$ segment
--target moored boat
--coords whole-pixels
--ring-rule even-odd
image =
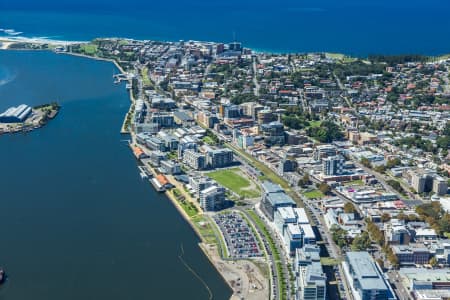
[[[0,268],[0,284],[3,284],[5,282],[6,278],[6,274],[4,270]]]

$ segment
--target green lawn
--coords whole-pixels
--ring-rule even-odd
[[[215,180],[220,184],[225,187],[239,195],[248,198],[255,198],[261,196],[259,189],[254,189],[246,190],[251,186],[251,182],[247,179],[243,177],[237,172],[241,171],[237,168],[229,169],[215,171],[205,174],[209,177]]]
[[[250,163],[254,167],[263,173],[264,175],[259,177],[260,181],[268,180],[280,185],[284,189],[287,194],[293,198],[299,207],[304,207],[303,203],[299,196],[292,190],[287,182],[281,177],[274,172],[268,167],[241,149],[238,148],[229,143],[225,143],[225,146],[229,148],[235,152]]]
[[[97,45],[93,44],[82,44],[80,47],[80,48],[85,54],[89,55],[93,55],[97,53],[98,47]]]
[[[303,193],[305,194],[303,195],[309,199],[314,199],[314,198],[318,199],[324,197],[323,193],[321,191],[317,190],[313,190],[311,191]]]
[[[171,192],[176,199],[176,200],[189,217],[191,218],[197,215],[198,214],[198,210],[193,203],[191,203],[183,199],[183,197],[181,193],[178,189],[175,189],[171,191]]]
[[[361,180],[355,180],[347,182],[343,185],[364,185],[364,182]]]
[[[321,257],[320,260],[322,265],[327,266],[332,266],[339,265],[341,261],[337,259],[329,257]]]
[[[320,121],[311,121],[309,122],[310,126],[310,127],[315,128],[319,127],[321,125],[322,121],[318,120]]]
[[[340,53],[328,53],[328,52],[325,54],[327,58],[336,59],[340,59],[340,60],[344,59],[345,55]]]
[[[205,136],[204,138],[203,136],[203,140],[202,138],[203,142],[204,142],[210,145],[216,145],[216,143],[211,137],[207,136]]]
[[[211,225],[212,220],[208,219],[203,215],[198,215],[191,217],[191,219],[194,223],[195,226],[199,231],[204,241],[209,244],[216,244],[218,243],[213,227],[212,223]]]
[[[151,86],[152,84],[150,79],[148,75],[148,69],[149,68],[146,67],[142,68],[141,73],[141,74],[143,85],[147,87],[147,86]]]

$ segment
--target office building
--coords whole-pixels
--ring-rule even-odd
[[[189,177],[189,185],[190,189],[194,194],[195,196],[199,198],[200,196],[200,192],[211,186],[218,184],[213,180],[207,177],[202,176],[194,173],[194,175]]]
[[[296,160],[292,159],[283,159],[279,164],[278,169],[278,173],[281,174],[285,173],[286,172],[293,172],[297,170],[298,166],[298,164]]]
[[[345,162],[344,158],[340,155],[335,155],[337,156],[333,156],[322,159],[322,170],[324,174],[324,175],[329,176],[339,175],[343,174],[344,170],[344,162]]]
[[[344,267],[344,272],[347,280],[351,288],[352,293],[356,300],[370,300],[374,299],[379,300],[385,300],[396,299],[389,284],[383,275],[383,274],[368,252],[347,252],[345,256]]]
[[[240,107],[237,105],[224,105],[223,110],[224,114],[223,115],[224,119],[236,119],[241,117],[242,116],[242,112],[241,107]]]
[[[207,152],[207,165],[211,168],[220,168],[230,166],[233,162],[233,151],[229,149],[225,148],[221,149],[219,149],[211,150]]]
[[[268,218],[272,221],[274,220],[274,215],[277,209],[281,207],[295,207],[296,205],[295,201],[289,196],[288,196],[280,186],[269,181],[262,182],[262,200],[261,202],[263,210]]]
[[[297,217],[295,213],[294,208],[290,206],[286,207],[280,207],[275,211],[274,216],[274,223],[278,231],[280,236],[283,236],[284,234],[285,229],[289,223],[294,224],[298,223],[297,222]]]
[[[283,238],[286,247],[290,256],[295,254],[295,250],[301,248],[303,245],[303,232],[301,228],[298,224],[290,223],[288,223],[284,231]]]
[[[323,271],[320,261],[320,248],[316,246],[306,245],[302,247],[304,248],[296,249],[295,254],[295,264],[296,278],[295,283],[296,291],[295,300],[323,300],[327,299],[326,294],[326,276]]]
[[[433,181],[433,189],[432,189],[434,193],[440,196],[445,195],[447,194],[448,188],[448,181],[443,178],[439,176],[436,176]]]
[[[397,256],[400,266],[410,266],[428,264],[430,260],[431,256],[430,250],[422,244],[411,244],[407,246],[405,245],[394,245],[391,247],[395,255]]]
[[[183,163],[187,165],[195,170],[200,170],[205,169],[206,165],[206,156],[202,153],[200,153],[193,149],[188,149],[183,151]]]
[[[170,160],[164,160],[160,162],[160,167],[164,174],[176,175],[181,173],[181,168],[179,164],[174,162]]]
[[[285,139],[284,128],[283,124],[277,121],[276,121],[266,124],[262,124],[261,127],[261,132],[264,137],[264,142],[265,144],[270,146],[275,145],[279,145],[281,146],[285,144]]]
[[[400,277],[403,284],[411,293],[414,298],[422,300],[450,299],[450,271],[447,269],[435,269],[413,268],[401,268],[399,272]]]
[[[172,114],[166,113],[153,113],[151,117],[150,118],[150,123],[158,124],[161,127],[173,127],[175,124],[174,117]]]
[[[225,204],[225,188],[214,185],[205,189],[200,192],[200,205],[204,211],[215,211],[219,210],[223,208]]]
[[[314,150],[313,155],[314,159],[319,161],[323,158],[324,158],[337,155],[337,151],[335,146],[331,145],[318,145]]]
[[[311,225],[309,224],[301,224],[298,226],[300,226],[302,233],[303,245],[311,244],[315,244],[316,242],[316,237],[313,229]]]
[[[404,222],[397,219],[393,219],[389,221],[391,222],[385,222],[384,227],[385,237],[386,243],[393,245],[408,245],[410,242],[412,238],[411,239],[411,234]]]

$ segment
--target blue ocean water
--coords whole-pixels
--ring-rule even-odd
[[[96,37],[128,37],[142,39],[173,40],[188,39],[226,42],[235,39],[242,41],[246,47],[275,52],[293,52],[320,51],[337,52],[361,56],[376,53],[392,54],[397,53],[418,53],[432,55],[450,53],[450,0],[317,0],[313,1],[293,0],[240,0],[218,1],[193,0],[151,1],[130,0],[126,1],[108,0],[81,0],[73,2],[44,0],[39,1],[25,0],[1,0],[0,5],[0,28],[11,28],[22,32],[29,37],[48,37],[57,39],[80,40],[89,40]]]

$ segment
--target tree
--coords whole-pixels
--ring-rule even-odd
[[[298,186],[303,187],[307,186],[310,182],[310,178],[308,173],[305,173],[303,177],[298,181]]]
[[[387,213],[383,213],[381,217],[381,221],[384,223],[389,221],[391,218],[391,216]]]
[[[375,171],[380,173],[384,174],[386,170],[386,167],[383,165],[378,165],[380,166],[376,166],[374,169]]]
[[[393,158],[395,159],[388,160],[386,164],[386,166],[388,169],[392,168],[401,164],[401,160],[398,158]]]
[[[323,143],[331,143],[332,141],[341,139],[343,137],[343,133],[340,130],[339,126],[332,121],[327,120],[327,121],[322,122],[319,127],[309,127],[307,132],[309,136],[313,137],[314,138]]]
[[[387,181],[387,182],[391,187],[397,191],[397,192],[402,193],[404,194],[405,192],[401,185],[398,181],[391,179]]]
[[[397,214],[396,218],[399,220],[407,220],[408,218],[408,216],[402,212],[398,213],[400,214]]]
[[[348,246],[347,237],[346,239],[347,233],[347,231],[336,225],[333,225],[330,230],[331,232],[333,241],[338,245],[341,249],[347,246]]]
[[[366,251],[371,245],[371,241],[368,233],[367,232],[363,232],[363,233],[354,239],[351,245],[352,252],[353,251]]]
[[[387,254],[387,258],[392,266],[393,268],[397,269],[399,266],[399,262],[398,258],[390,247],[387,249],[389,249]]]
[[[383,268],[384,270],[384,263],[383,259],[379,258],[377,259],[376,260],[376,261],[382,270]]]
[[[362,165],[368,168],[371,168],[371,164],[369,160],[365,157],[362,157],[360,161]]]
[[[429,264],[434,268],[438,265],[438,261],[434,255],[429,261]]]
[[[383,246],[384,244],[384,235],[383,233],[376,224],[371,221],[367,221],[367,229],[373,241],[375,241],[378,245]]]
[[[355,207],[352,202],[347,202],[346,204],[345,202],[344,208],[344,212],[347,213],[356,213],[357,211]]]
[[[330,186],[329,185],[325,183],[321,183],[319,186],[319,190],[325,195],[329,193],[331,190]]]

